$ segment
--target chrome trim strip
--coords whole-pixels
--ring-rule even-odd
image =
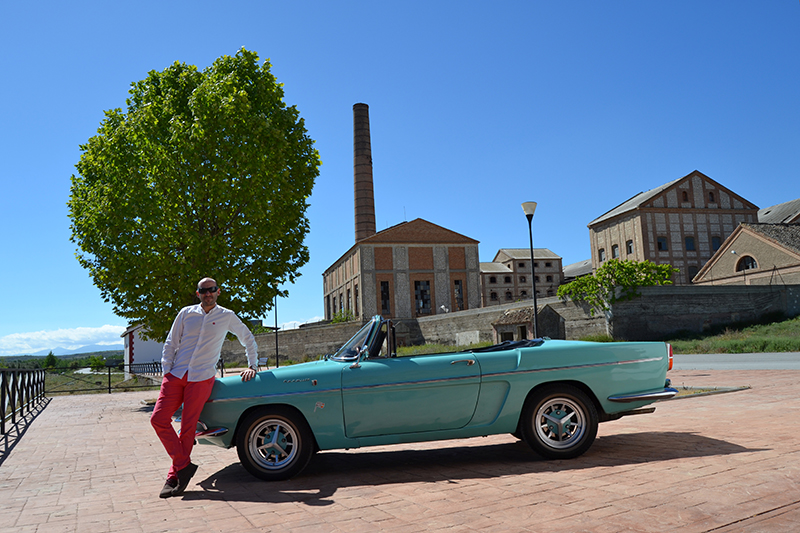
[[[382,388],[420,384],[430,384],[477,379],[481,381],[486,378],[490,378],[515,375],[578,369],[641,363],[664,360],[663,357],[587,364],[524,370],[516,370],[501,372],[436,379],[389,383],[341,388],[333,388],[322,390],[313,390],[275,393],[252,396],[246,396],[216,399],[209,399],[207,403],[212,403],[251,399],[258,399],[309,394],[318,394]],[[626,400],[613,400],[617,402]]]
[[[648,401],[669,399],[678,394],[678,390],[671,388],[665,388],[660,391],[640,394],[613,396],[608,397],[609,402],[610,401],[627,403],[639,401]]]
[[[348,387],[342,389],[343,392],[348,391],[371,389],[375,389],[398,386],[417,385],[422,384],[426,385],[431,384],[450,382],[468,380],[477,380],[479,385],[481,380],[481,375],[475,374],[476,375],[426,380],[420,380],[401,382],[384,383],[380,384]]]
[[[515,374],[524,374],[555,371],[601,367],[606,366],[612,366],[650,362],[663,360],[663,357],[655,357],[651,358],[633,360],[608,362],[566,366],[524,370],[517,370],[502,372],[482,374],[484,378],[510,375]]]
[[[205,403],[213,403],[233,401],[257,399],[276,397],[281,397],[301,395],[312,394],[322,394],[331,392],[336,393],[341,393],[341,388],[330,388],[332,389],[318,390],[309,390],[290,392],[283,392],[267,394],[247,396],[243,396],[214,399],[210,399]]]

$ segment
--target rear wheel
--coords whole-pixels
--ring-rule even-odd
[[[288,409],[276,407],[261,409],[250,414],[244,419],[237,435],[237,452],[243,467],[254,476],[267,481],[276,481],[290,478],[301,472],[309,462],[315,447],[313,436],[307,423],[299,414]]]
[[[524,405],[521,423],[522,432],[525,440],[532,449],[540,455],[549,459],[568,459],[576,457],[588,450],[596,437],[598,426],[598,414],[593,402],[584,392],[574,386],[566,385],[551,385],[543,388],[532,395]]]

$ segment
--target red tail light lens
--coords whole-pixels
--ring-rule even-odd
[[[668,370],[672,370],[673,366],[673,349],[671,345],[667,343],[669,361]]]

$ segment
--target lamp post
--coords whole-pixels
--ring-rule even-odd
[[[536,288],[535,266],[534,257],[532,233],[532,221],[537,204],[536,202],[525,202],[521,204],[528,221],[529,229],[530,245],[531,277],[533,296],[533,312],[534,338],[538,338],[538,314]]]

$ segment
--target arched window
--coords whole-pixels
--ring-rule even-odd
[[[758,268],[757,262],[753,257],[749,256],[743,256],[738,262],[736,266],[736,270],[737,272],[741,271],[754,269]]]
[[[508,302],[509,301],[513,299],[513,296],[511,291],[507,291],[505,294],[505,298]]]
[[[498,299],[497,293],[495,292],[491,292],[490,295],[490,300],[493,301],[497,301]]]

